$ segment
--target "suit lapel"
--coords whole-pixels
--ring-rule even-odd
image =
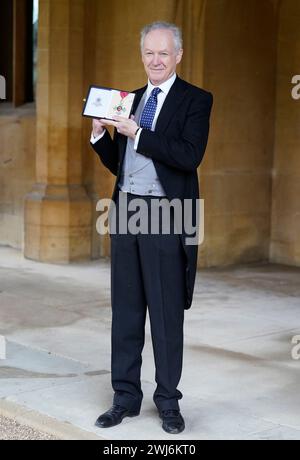
[[[187,86],[183,83],[185,82],[178,77],[177,77],[168,94],[165,100],[158,117],[155,129],[156,132],[161,133],[165,131],[171,119],[179,110],[179,106],[181,102],[184,97],[187,90]]]
[[[135,91],[136,96],[135,97],[133,105],[132,113],[135,114],[136,111],[139,104],[144,93],[147,89],[147,86],[144,87]]]
[[[179,105],[184,97],[187,90],[187,87],[184,81],[177,77],[168,94],[165,100],[157,120],[155,131],[159,132],[163,132],[167,127],[172,117],[178,110]],[[142,88],[135,91],[136,95],[133,106],[132,112],[134,115],[144,93],[147,89],[147,85]]]
[[[179,107],[182,100],[186,94],[187,88],[184,81],[177,77],[168,94],[165,100],[157,120],[155,131],[159,133],[163,133],[166,129],[173,116],[179,111]],[[147,89],[147,85],[135,91],[136,96],[135,97],[132,112],[134,115],[144,93]],[[120,149],[122,158],[121,159],[121,165],[124,159],[127,142],[127,138],[125,136],[121,136],[121,144]]]

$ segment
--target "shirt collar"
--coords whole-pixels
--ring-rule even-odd
[[[169,79],[160,85],[158,85],[158,86],[165,95],[167,95],[176,79],[177,75],[175,72]],[[152,91],[156,86],[153,85],[149,79],[148,78],[147,95],[146,93],[147,99],[150,95],[150,94]]]

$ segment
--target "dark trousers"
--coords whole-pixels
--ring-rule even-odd
[[[131,410],[140,410],[143,395],[140,378],[145,332],[146,311],[148,306],[156,372],[155,377],[157,385],[153,397],[158,410],[179,409],[178,400],[182,398],[182,394],[177,388],[182,373],[184,307],[185,303],[185,257],[179,235],[172,231],[171,234],[133,234],[122,234],[118,231],[111,235],[111,290],[112,312],[112,357],[111,366],[114,395],[114,403],[119,404]],[[150,209],[151,200],[158,198],[153,196],[140,197],[126,193],[128,203],[137,198],[143,198]],[[119,192],[117,203],[116,220],[118,224],[120,213],[120,195],[124,192]],[[127,212],[129,217],[135,212]]]

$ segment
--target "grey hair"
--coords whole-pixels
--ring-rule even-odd
[[[181,29],[174,24],[162,21],[157,21],[152,23],[145,26],[141,31],[141,39],[140,43],[141,47],[141,51],[143,50],[144,40],[147,34],[152,31],[160,29],[169,30],[173,33],[174,38],[174,42],[175,48],[177,52],[182,49],[183,43]]]

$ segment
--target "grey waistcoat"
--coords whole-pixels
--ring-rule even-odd
[[[159,180],[152,160],[140,154],[134,150],[134,140],[128,137],[122,172],[120,177],[119,188],[124,192],[128,192],[133,194],[142,195],[167,196]],[[137,108],[135,115],[135,120],[139,126],[142,111],[145,104],[146,92],[145,92]],[[152,132],[155,128],[155,125],[152,125]]]

